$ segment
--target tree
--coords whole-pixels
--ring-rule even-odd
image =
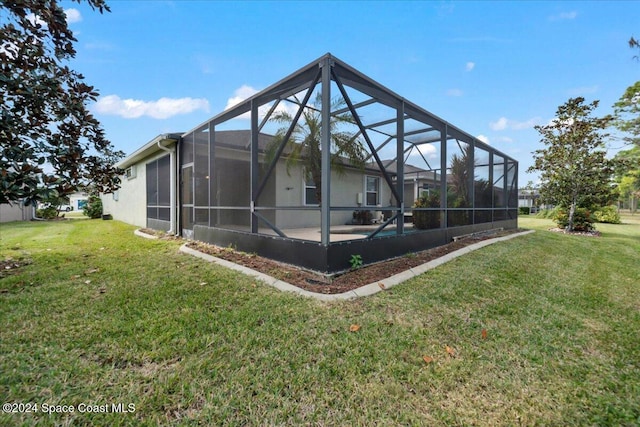
[[[630,212],[634,213],[637,208],[637,201],[640,196],[640,146],[635,146],[631,149],[618,152],[614,158],[615,164],[615,169],[616,181],[618,185],[618,189],[619,201],[624,203],[628,201]]]
[[[608,116],[603,118],[592,117],[593,110],[599,105],[597,100],[589,104],[584,104],[584,97],[570,98],[566,103],[558,108],[555,119],[548,125],[534,127],[541,135],[541,141],[547,148],[534,151],[534,165],[529,168],[528,172],[541,171],[540,195],[543,202],[560,206],[569,209],[567,231],[573,231],[575,208],[605,205],[611,195],[612,162],[605,158],[604,142],[608,135],[601,132],[610,124],[612,118]]]
[[[322,123],[321,114],[321,93],[318,93],[311,106],[305,107],[300,119],[296,124],[289,139],[285,143],[284,139],[288,129],[294,118],[284,110],[274,114],[271,120],[285,125],[277,131],[267,149],[267,158],[272,159],[277,149],[284,141],[287,157],[286,162],[287,174],[293,165],[302,164],[304,168],[305,180],[312,180],[315,186],[315,192],[318,202],[322,202],[321,193],[322,195],[321,140]],[[362,142],[352,133],[339,130],[343,125],[351,125],[355,122],[349,112],[340,114],[332,114],[330,123],[331,151],[331,166],[339,173],[344,172],[345,160],[351,165],[360,168],[364,168],[366,153]],[[337,110],[345,106],[343,98],[335,98],[331,104],[331,111]]]
[[[29,204],[51,197],[63,197],[86,185],[92,185],[101,191],[108,192],[118,188],[118,170],[113,167],[113,160],[122,157],[123,152],[115,151],[96,118],[88,112],[87,104],[97,99],[98,94],[92,86],[86,84],[82,75],[70,68],[67,64],[75,55],[74,43],[76,39],[67,24],[65,12],[56,0],[24,0],[0,2],[0,180],[0,204],[23,200]],[[85,0],[92,8],[102,13],[110,10],[103,0]]]
[[[627,143],[631,143],[640,146],[640,80],[626,89],[619,101],[614,104],[615,125],[619,130],[628,134],[623,138]]]

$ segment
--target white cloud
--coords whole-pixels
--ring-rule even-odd
[[[227,110],[243,101],[248,98],[259,92],[258,90],[248,85],[243,85],[234,91],[234,96],[229,98],[226,105],[225,110]]]
[[[497,131],[508,129],[516,130],[520,130],[532,128],[536,125],[540,123],[541,119],[540,117],[534,117],[525,121],[520,122],[508,119],[505,117],[501,117],[495,122],[490,122],[489,125],[492,130]]]
[[[247,99],[259,92],[260,91],[248,85],[242,85],[241,87],[235,90],[233,96],[228,99],[225,110],[227,110]],[[280,102],[274,111],[279,112],[286,112],[293,116],[298,111],[298,107],[288,102]],[[269,112],[272,104],[267,104],[259,107],[258,110],[259,117],[262,118]],[[239,119],[250,119],[250,111],[237,117]]]
[[[523,122],[510,121],[508,126],[512,129],[517,130],[529,129],[534,127],[535,126],[540,123],[541,118],[539,117],[535,117],[530,119]]]
[[[481,134],[476,137],[477,139],[485,143],[486,144],[490,144],[489,138],[486,136]]]
[[[576,18],[577,16],[577,12],[575,11],[572,11],[568,12],[563,12],[556,15],[549,16],[549,20],[553,21],[568,20],[572,20]]]
[[[475,67],[475,63],[473,62],[467,62],[465,66],[466,71],[470,71],[474,69]]]
[[[505,136],[497,138],[498,141],[501,142],[509,143],[513,143],[513,139],[509,137],[503,137]]]
[[[446,95],[449,96],[458,97],[463,96],[463,92],[462,90],[457,88],[455,88],[447,90]]]
[[[187,114],[197,110],[209,111],[209,102],[203,98],[191,98],[187,97],[183,98],[175,99],[163,97],[155,101],[146,101],[130,99],[122,99],[116,95],[109,95],[100,98],[95,105],[95,112],[107,115],[116,115],[125,118],[137,118],[145,116],[157,119],[165,119],[176,115]]]
[[[491,122],[489,125],[492,130],[503,130],[507,128],[507,125],[508,121],[506,117],[501,117],[495,122]]]
[[[74,8],[68,8],[70,9],[65,9],[64,11],[66,15],[67,23],[70,23],[69,24],[78,22],[82,21],[82,17],[80,12],[76,9]]]
[[[411,151],[410,157],[421,155],[428,159],[434,159],[440,156],[439,155],[436,146],[433,144],[428,143],[425,143],[414,146],[418,149],[415,149]]]

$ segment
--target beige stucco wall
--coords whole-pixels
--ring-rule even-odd
[[[126,223],[142,227],[147,227],[146,208],[146,163],[169,154],[165,152],[161,152],[144,159],[135,165],[136,171],[136,176],[131,179],[121,175],[121,187],[115,194],[102,194],[101,197],[103,204],[103,213],[112,215],[114,219],[122,221]]]
[[[0,222],[5,223],[5,222],[22,221],[30,220],[31,218],[33,208],[30,206],[26,207],[17,202],[12,205],[4,204],[0,204]]]
[[[366,200],[365,191],[365,175],[378,176],[374,173],[351,170],[346,170],[341,174],[332,170],[331,177],[331,207],[357,206],[357,193],[362,193],[363,202]],[[280,162],[276,169],[276,206],[301,206],[304,202],[304,183],[302,166],[292,167],[287,174],[285,162]],[[281,210],[276,213],[276,225],[281,228],[302,228],[320,226],[320,209],[312,211],[298,210]],[[346,211],[332,211],[331,216],[331,225],[344,225],[351,222],[353,210]],[[379,199],[382,206],[387,206],[389,202],[390,192],[383,178],[379,177],[381,184]],[[368,208],[363,205],[362,209]]]

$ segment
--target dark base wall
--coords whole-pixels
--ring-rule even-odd
[[[367,264],[450,243],[454,237],[498,228],[511,229],[517,228],[517,219],[501,221],[426,231],[399,236],[393,236],[331,243],[327,248],[315,242],[261,235],[195,225],[194,230],[194,239],[222,246],[232,245],[235,249],[251,253],[324,273],[333,273],[351,268],[350,261],[352,255],[360,255],[366,265]]]

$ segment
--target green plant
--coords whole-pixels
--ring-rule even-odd
[[[95,195],[90,195],[87,203],[83,209],[83,214],[93,219],[100,218],[103,212],[103,207],[101,199]]]
[[[536,215],[537,218],[552,219],[556,216],[558,211],[561,208],[557,207],[556,208],[550,209],[541,209]]]
[[[426,211],[414,210],[413,213],[412,218],[415,228],[420,229],[431,229],[440,227],[440,211]],[[421,196],[414,203],[413,208],[440,208],[440,192],[436,190],[432,190],[428,192],[423,192]]]
[[[519,207],[519,214],[522,215],[530,215],[531,211],[531,208],[529,207]]]
[[[48,207],[41,209],[37,209],[36,212],[36,216],[43,219],[53,219],[57,217],[58,216],[58,212],[55,206],[48,206]]]
[[[594,220],[589,210],[585,208],[576,208],[574,213],[573,222],[573,231],[589,232],[595,229],[593,225]],[[567,210],[563,208],[559,208],[556,212],[554,217],[552,218],[560,228],[566,229],[569,224],[569,214]]]
[[[363,260],[361,255],[357,254],[355,255],[351,255],[351,257],[349,261],[352,269],[356,269],[360,268],[363,264]]]
[[[606,206],[600,208],[594,212],[593,216],[597,222],[604,223],[617,224],[621,224],[621,219],[618,211],[616,207],[612,205]]]

